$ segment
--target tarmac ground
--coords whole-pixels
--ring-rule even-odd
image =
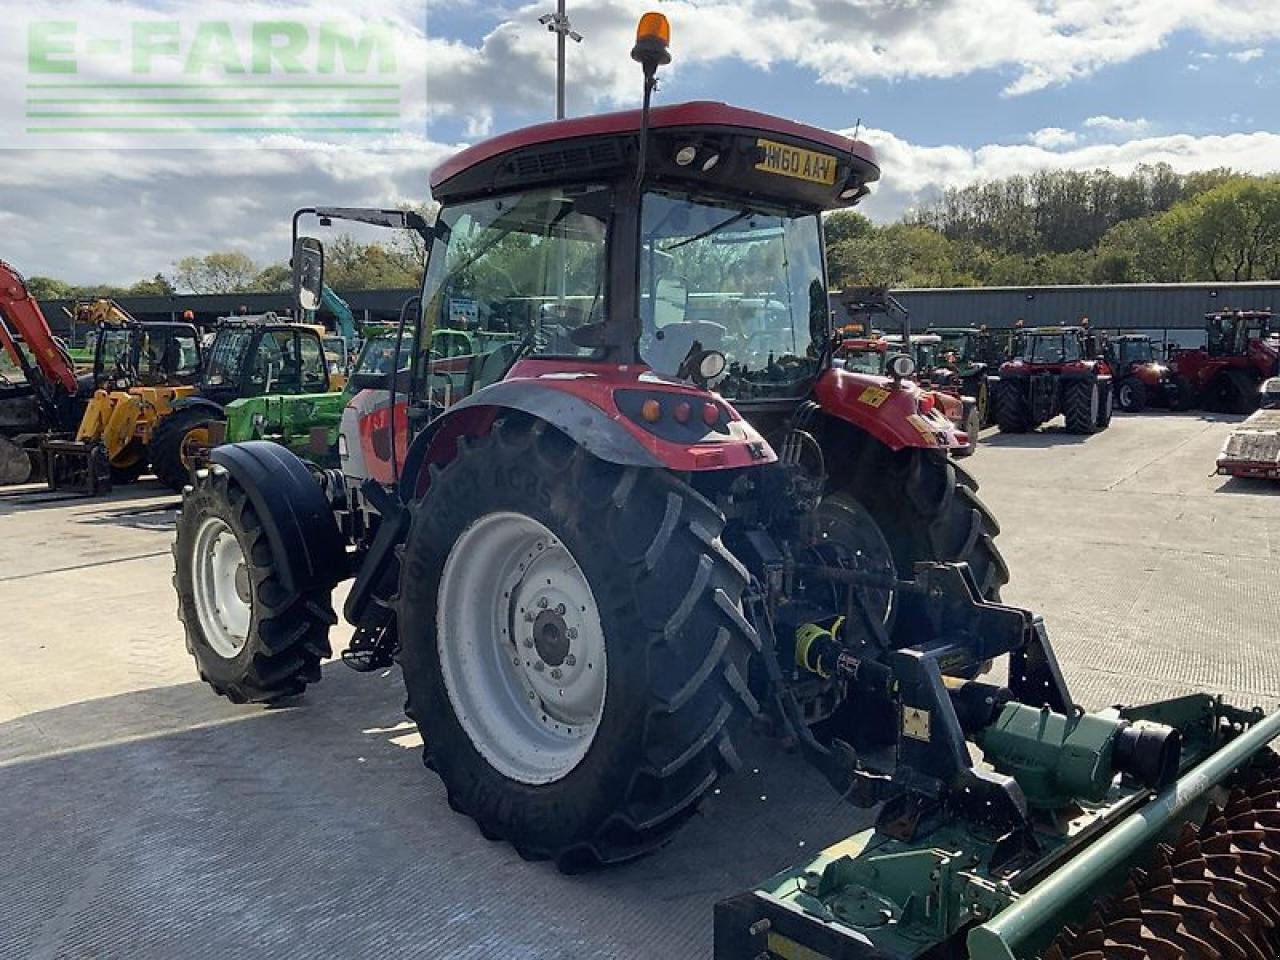
[[[448,809],[440,782],[420,761],[420,738],[402,714],[403,690],[397,669],[361,676],[334,662],[300,702],[281,708],[231,705],[197,680],[175,614],[170,549],[177,498],[150,480],[94,501],[22,489],[0,492],[0,859],[0,957],[234,957],[673,958],[709,957],[714,903],[868,825],[868,814],[843,805],[816,772],[770,743],[748,741],[743,771],[727,780],[669,846],[637,863],[583,876],[563,876],[548,864],[524,862],[508,845],[485,841],[470,821]],[[1280,485],[1212,476],[1216,455],[1235,417],[1155,412],[1116,418],[1107,432],[1083,439],[1054,428],[1021,437],[989,432],[968,464],[1003,528],[999,541],[1014,574],[1004,599],[1042,613],[1076,699],[1089,708],[1207,689],[1271,709],[1280,697],[1280,499]],[[340,647],[351,631],[340,626],[333,636]]]

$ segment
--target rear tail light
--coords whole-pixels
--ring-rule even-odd
[[[936,399],[933,393],[924,393],[919,397],[918,404],[919,414],[927,416],[932,412],[936,403]]]
[[[707,402],[704,406],[702,412],[702,418],[705,424],[709,426],[714,426],[720,420],[720,412],[718,407],[713,402]]]

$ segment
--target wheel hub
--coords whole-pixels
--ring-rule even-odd
[[[202,635],[215,653],[224,659],[235,659],[245,647],[252,618],[252,589],[246,558],[238,539],[228,523],[219,516],[208,516],[196,531],[192,553],[192,592]]]
[[[547,608],[537,615],[533,627],[532,634],[537,655],[547,665],[557,667],[563,664],[570,651],[570,643],[568,633],[569,628],[560,614]]]
[[[502,512],[482,516],[463,532],[451,549],[441,576],[437,608],[437,642],[443,680],[454,711],[476,749],[502,774],[521,783],[542,784],[563,778],[580,762],[591,745],[603,714],[606,688],[605,642],[597,605],[587,578],[566,545],[539,521],[520,513]]]

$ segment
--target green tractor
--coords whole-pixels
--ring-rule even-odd
[[[159,479],[174,490],[182,490],[205,450],[217,443],[220,436],[273,437],[299,452],[312,449],[312,425],[332,421],[336,424],[341,412],[341,394],[322,345],[323,328],[292,322],[273,313],[221,319],[200,379],[198,394],[175,401],[172,411],[157,424],[152,441],[154,468]]]
[[[965,327],[931,327],[927,332],[938,336],[940,340],[936,353],[939,364],[948,368],[952,377],[956,379],[961,393],[974,397],[982,427],[994,424],[994,408],[990,402],[987,379],[989,371],[998,367],[1003,358],[1002,352],[991,333],[984,329]]]

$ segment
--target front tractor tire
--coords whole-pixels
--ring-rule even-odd
[[[195,466],[193,452],[197,445],[208,445],[211,425],[221,419],[204,408],[193,408],[174,412],[163,418],[156,426],[150,444],[150,457],[154,473],[160,481],[174,491],[181,491],[191,480]]]
[[[659,846],[693,813],[702,795],[739,763],[732,736],[739,722],[759,709],[747,687],[748,661],[760,642],[740,610],[746,574],[719,541],[724,519],[717,509],[676,476],[661,470],[624,468],[598,460],[553,428],[534,420],[510,416],[483,437],[460,443],[457,458],[436,473],[414,514],[403,557],[398,615],[408,710],[423,734],[425,763],[443,779],[452,808],[474,819],[486,838],[509,841],[526,859],[552,859],[566,872],[634,858]]]
[[[1127,413],[1138,413],[1146,408],[1148,401],[1148,391],[1146,385],[1136,377],[1130,376],[1121,380],[1116,390],[1116,402],[1120,409]]]
[[[1083,435],[1093,434],[1101,428],[1100,421],[1103,415],[1103,403],[1102,388],[1098,381],[1091,378],[1068,381],[1062,385],[1063,398],[1062,404],[1066,429],[1069,433]]]
[[[200,677],[233,702],[270,702],[301,694],[307,685],[320,679],[320,662],[331,655],[328,631],[336,621],[329,590],[294,592],[282,586],[279,564],[261,522],[244,489],[224,467],[215,465],[199,472],[185,492],[173,550],[175,561],[174,586],[178,596],[178,616],[184,627],[187,648],[195,660]]]

